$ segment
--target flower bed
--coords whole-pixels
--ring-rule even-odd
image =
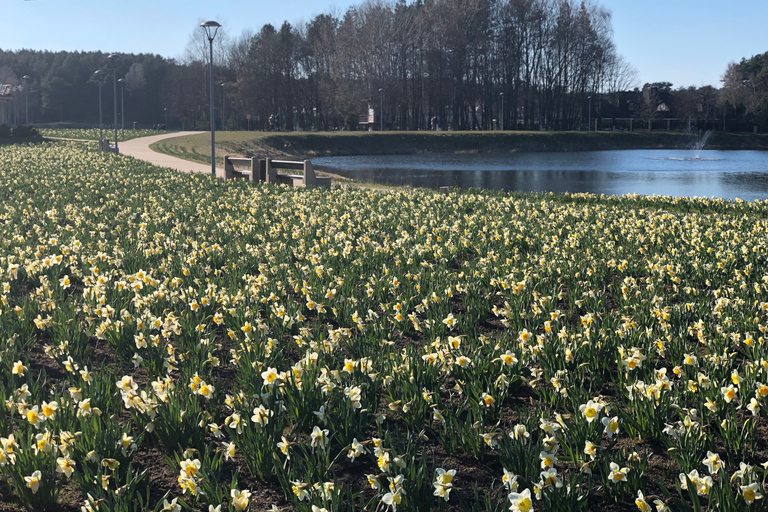
[[[6,485],[2,507],[132,510],[263,510],[272,507],[300,510],[523,510],[732,509],[763,506],[766,452],[768,282],[765,204],[682,198],[521,195],[481,193],[385,192],[351,189],[290,189],[169,172],[122,156],[96,153],[75,143],[0,147],[0,401],[0,473]]]
[[[98,140],[100,132],[99,128],[83,129],[66,129],[60,128],[54,129],[48,128],[38,129],[41,136],[45,137],[58,138],[88,140]],[[152,130],[148,129],[130,130],[124,131],[118,129],[118,142],[129,140],[136,138],[164,134],[169,133],[164,130]],[[110,127],[105,127],[102,132],[105,139],[114,140],[114,130]]]

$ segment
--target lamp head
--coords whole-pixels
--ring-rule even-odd
[[[211,42],[215,39],[218,29],[222,26],[218,22],[210,20],[208,21],[202,22],[200,26],[204,28],[207,38]]]

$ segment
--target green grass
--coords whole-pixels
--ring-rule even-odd
[[[604,150],[625,149],[686,149],[692,140],[688,134],[673,132],[545,132],[506,131],[502,132],[326,132],[317,133],[295,132],[217,132],[216,137],[218,161],[222,155],[245,156],[268,156],[274,158],[305,158],[328,156],[439,153],[488,153]],[[210,136],[207,132],[158,142],[150,146],[156,151],[189,160],[210,163]],[[714,133],[707,147],[715,149],[768,149],[768,136],[760,134],[728,134]]]

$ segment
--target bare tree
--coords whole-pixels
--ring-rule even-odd
[[[544,125],[554,128],[573,128],[583,122],[587,95],[613,94],[634,84],[636,72],[614,51],[610,14],[594,0],[369,0],[342,13],[325,13],[295,27],[285,22],[279,29],[268,24],[255,33],[246,33],[238,38],[217,37],[215,64],[227,83],[227,100],[263,119],[279,111],[289,126],[337,126],[344,122],[351,128],[368,109],[383,110],[385,123],[394,127],[426,128],[439,118],[441,126],[459,129],[488,129],[499,116],[503,97],[507,127],[521,122],[527,128]],[[201,31],[193,31],[181,64],[207,63],[208,43]]]
[[[127,89],[132,92],[139,91],[146,87],[146,79],[143,65],[140,63],[133,63],[126,74],[125,79]]]
[[[639,75],[635,67],[630,64],[624,57],[614,52],[610,56],[607,63],[606,83],[607,93],[607,97],[611,107],[612,128],[616,127],[616,111],[621,108],[622,93],[626,91],[630,91],[638,87]]]
[[[210,56],[210,44],[203,29],[199,26],[204,20],[200,19],[196,26],[190,34],[183,53],[179,61],[184,64],[190,64],[194,62],[199,62],[208,63]],[[223,26],[218,29],[213,46],[214,67],[225,67],[228,63],[229,49],[232,45],[225,26]]]
[[[755,85],[756,81],[753,76],[745,76],[740,70],[738,65],[732,62],[728,64],[725,72],[722,78],[723,85],[720,97],[721,101],[727,104],[733,108],[743,107],[747,114],[755,112],[759,103],[759,97],[757,93]]]

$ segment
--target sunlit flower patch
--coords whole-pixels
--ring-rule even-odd
[[[767,203],[661,197],[477,193],[383,192],[347,188],[289,189],[179,174],[73,144],[0,147],[0,476],[22,506],[38,510],[79,494],[82,510],[443,510],[613,510],[757,509],[765,505],[768,395],[768,290]]]
[[[96,128],[86,129],[66,129],[60,128],[58,129],[45,128],[37,130],[42,137],[59,138],[83,140],[99,140],[100,130]],[[163,130],[154,130],[146,129],[134,130],[130,129],[126,131],[118,129],[118,141],[129,140],[135,138],[169,133]],[[115,134],[109,125],[100,133],[106,139],[113,139]]]

